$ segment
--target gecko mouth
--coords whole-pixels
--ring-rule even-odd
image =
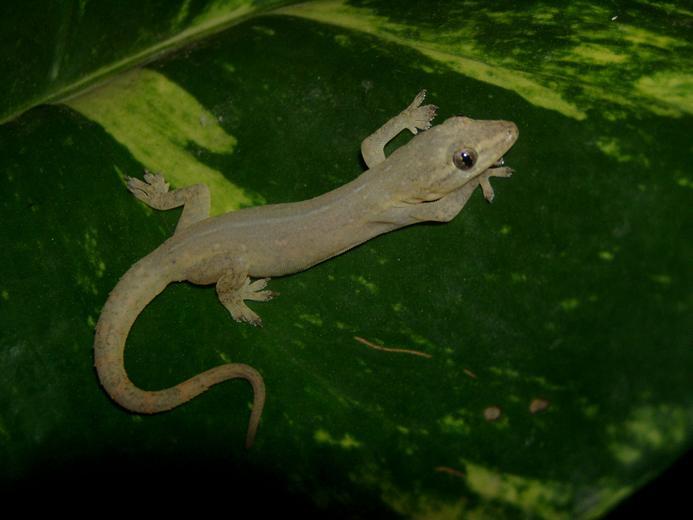
[[[500,158],[500,159],[490,166],[490,168],[496,168],[504,166],[505,162],[503,157]]]

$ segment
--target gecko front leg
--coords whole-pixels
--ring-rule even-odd
[[[402,211],[407,211],[411,219],[415,221],[429,221],[448,222],[458,215],[465,205],[477,187],[481,186],[484,197],[488,202],[492,202],[494,196],[494,192],[489,181],[490,177],[511,177],[513,170],[507,167],[490,168],[477,177],[468,182],[461,187],[438,200],[433,202],[422,204],[416,204],[409,208],[398,208]]]
[[[494,191],[489,181],[490,177],[503,177],[510,178],[514,172],[514,170],[508,167],[494,167],[489,169],[479,176],[478,180],[485,199],[489,202],[493,202],[495,195]],[[500,164],[502,164],[501,160]]]
[[[421,105],[426,95],[426,89],[420,91],[410,105],[399,114],[391,119],[362,142],[361,149],[363,158],[368,168],[372,168],[386,159],[384,151],[385,145],[406,128],[415,136],[419,130],[425,130],[431,127],[431,121],[435,117],[438,107],[434,105]]]

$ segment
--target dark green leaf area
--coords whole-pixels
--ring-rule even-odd
[[[246,30],[227,33],[183,58],[160,64],[159,71],[185,87],[207,106],[217,107],[229,132],[240,140],[237,155],[215,159],[229,178],[263,195],[268,202],[286,202],[314,196],[344,183],[362,170],[357,151],[360,140],[406,105],[420,87],[429,87],[431,102],[441,105],[439,119],[461,112],[476,118],[508,118],[520,125],[521,138],[506,159],[518,172],[511,180],[495,180],[496,201],[490,206],[477,194],[454,223],[420,225],[387,235],[300,275],[272,282],[282,295],[270,304],[256,306],[266,322],[262,332],[249,331],[245,340],[258,343],[268,384],[279,385],[264,424],[271,424],[271,413],[284,414],[293,434],[306,439],[330,432],[329,441],[356,439],[367,453],[376,449],[403,489],[419,482],[436,489],[440,478],[430,467],[464,459],[536,478],[574,482],[579,487],[608,474],[633,483],[649,463],[614,466],[613,438],[629,442],[625,424],[635,408],[679,406],[688,384],[680,363],[691,358],[683,328],[683,310],[690,304],[685,259],[691,248],[683,242],[688,191],[680,183],[689,118],[675,120],[635,114],[615,124],[593,111],[586,122],[577,122],[530,106],[513,94],[448,72],[417,54],[366,36],[295,20],[262,19]],[[432,359],[377,352],[353,340],[356,335],[379,344],[427,351]],[[490,405],[500,405],[507,423],[487,423],[481,412]],[[528,405],[537,396],[551,401],[546,415],[530,415]],[[622,147],[616,154],[604,153],[612,141]],[[389,147],[390,151],[410,138],[404,134]]]
[[[424,507],[417,496],[454,504],[463,492],[468,507],[488,507],[500,513],[517,513],[518,505],[487,501],[473,483],[436,470],[442,466],[464,471],[467,463],[502,476],[517,476],[564,492],[551,507],[571,511],[588,509],[603,481],[606,495],[636,484],[662,470],[689,440],[692,408],[689,373],[693,358],[686,323],[691,304],[690,181],[687,177],[691,120],[631,114],[614,123],[593,109],[582,122],[533,106],[512,92],[469,79],[406,49],[365,36],[291,18],[257,19],[151,67],[182,87],[220,119],[221,126],[239,142],[231,155],[200,150],[200,160],[269,203],[302,200],[339,186],[363,171],[358,153],[361,140],[409,103],[421,87],[429,88],[429,101],[440,106],[440,120],[460,112],[475,118],[514,120],[521,136],[505,161],[517,171],[513,178],[492,180],[497,195],[491,206],[477,193],[450,224],[422,224],[384,235],[306,272],[270,281],[279,296],[269,304],[250,303],[265,321],[261,330],[232,322],[212,290],[179,283],[166,289],[139,317],[128,340],[126,365],[133,380],[146,389],[165,387],[228,360],[249,363],[262,372],[269,397],[255,448],[247,454],[241,448],[249,410],[250,387],[241,380],[223,384],[174,412],[150,417],[132,416],[111,403],[99,388],[90,363],[93,326],[107,294],[129,266],[170,236],[177,216],[149,211],[127,193],[120,176],[140,173],[142,166],[100,127],[65,109],[43,107],[0,129],[4,270],[0,356],[1,449],[6,474],[18,476],[49,457],[67,460],[117,453],[136,458],[250,460],[321,504],[358,504],[376,497],[409,511]],[[539,398],[550,403],[543,413],[530,413],[530,403]],[[640,428],[663,435],[660,444],[639,436]],[[495,406],[502,411],[497,422],[484,419],[484,411]],[[409,354],[368,347],[355,336],[378,346],[410,350]],[[404,134],[388,150],[409,140]]]

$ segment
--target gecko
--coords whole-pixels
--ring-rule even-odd
[[[172,387],[154,391],[140,389],[128,377],[124,364],[125,343],[131,327],[142,310],[171,283],[184,281],[202,285],[215,284],[218,297],[235,321],[261,326],[260,318],[244,301],[266,302],[277,295],[266,287],[270,278],[297,273],[338,255],[376,236],[407,226],[426,221],[449,222],[460,212],[478,186],[489,202],[495,195],[489,181],[490,177],[510,177],[514,170],[503,165],[503,157],[516,141],[520,132],[514,122],[498,120],[477,120],[462,116],[454,116],[437,125],[431,125],[439,107],[422,104],[427,93],[423,89],[407,107],[361,142],[361,153],[367,168],[361,175],[344,185],[319,196],[301,202],[272,204],[246,208],[210,217],[210,192],[206,185],[198,184],[172,190],[162,175],[145,171],[144,180],[126,177],[127,188],[137,199],[157,210],[183,208],[173,235],[151,253],[134,264],[119,280],[105,302],[95,329],[94,360],[99,380],[106,392],[117,404],[134,413],[153,414],[173,409],[224,381],[239,378],[247,380],[252,386],[253,402],[247,429],[245,446],[250,448],[255,438],[266,397],[264,379],[256,369],[244,363],[228,363],[214,367]],[[385,145],[404,130],[409,130],[415,137],[385,157]]]

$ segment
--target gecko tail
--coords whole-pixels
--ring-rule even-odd
[[[124,275],[110,294],[97,324],[94,344],[95,366],[101,384],[113,400],[128,411],[145,414],[153,414],[170,410],[192,399],[219,383],[238,378],[246,379],[252,386],[254,397],[246,438],[246,448],[252,446],[259,424],[265,400],[265,386],[261,374],[251,366],[239,363],[229,363],[212,368],[170,388],[154,391],[141,390],[129,378],[124,367],[124,351],[127,336],[136,318],[146,305],[165,289],[171,279],[156,259],[146,257],[137,263]]]

